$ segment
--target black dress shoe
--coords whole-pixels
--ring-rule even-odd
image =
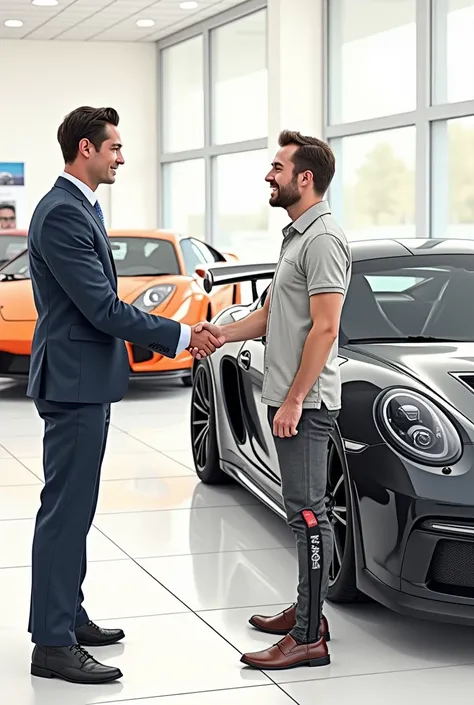
[[[90,620],[88,623],[75,629],[75,633],[78,643],[84,646],[95,647],[111,645],[121,640],[125,637],[123,630],[119,629],[110,630],[101,628]]]
[[[32,655],[31,674],[43,678],[59,678],[72,683],[83,684],[100,684],[112,682],[122,677],[122,673],[118,668],[106,666],[98,662],[80,646],[76,644],[72,646],[53,647],[36,645]]]

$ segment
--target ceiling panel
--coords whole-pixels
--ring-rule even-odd
[[[39,7],[31,4],[31,0],[0,0],[0,38],[44,40],[131,41],[154,41],[242,3],[246,0],[197,0],[198,8],[191,10],[181,10],[179,0],[59,0],[58,6],[48,7]],[[139,28],[135,25],[138,19],[152,19],[155,23],[153,27]],[[6,20],[21,20],[24,25],[19,28],[7,28],[4,24]]]

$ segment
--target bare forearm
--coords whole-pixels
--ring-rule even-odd
[[[303,350],[299,368],[288,394],[288,399],[300,404],[303,403],[307,395],[317,380],[321,373],[328,358],[332,346],[337,336],[332,329],[313,327],[307,337]]]
[[[261,337],[266,333],[268,313],[265,308],[261,308],[241,320],[234,323],[222,326],[222,334],[225,336],[226,342],[235,342],[251,340]]]

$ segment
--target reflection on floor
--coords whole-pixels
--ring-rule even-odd
[[[0,660],[2,704],[12,705],[82,705],[121,702],[166,705],[276,705],[350,702],[354,705],[394,705],[404,701],[444,705],[453,696],[468,699],[474,685],[474,641],[471,629],[404,619],[375,604],[326,608],[331,625],[331,666],[266,673],[240,668],[240,652],[262,648],[277,639],[254,631],[246,621],[255,611],[272,613],[293,601],[296,577],[293,537],[283,522],[236,485],[217,488],[202,486],[193,474],[188,429],[190,392],[179,385],[133,384],[126,399],[113,407],[109,446],[105,460],[98,513],[89,540],[89,569],[86,581],[86,602],[91,618],[105,626],[122,626],[127,633],[123,644],[95,651],[95,655],[105,662],[118,665],[125,675],[122,681],[110,685],[81,687],[58,681],[37,680],[29,675],[31,644],[26,630],[30,581],[30,553],[32,530],[42,482],[41,444],[42,427],[32,403],[25,398],[25,386],[1,382],[0,387]]]

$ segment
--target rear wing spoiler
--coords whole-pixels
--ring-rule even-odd
[[[225,263],[221,264],[217,264],[210,266],[200,266],[196,268],[196,272],[203,280],[203,286],[206,292],[209,294],[214,286],[246,282],[251,282],[252,286],[252,295],[257,298],[257,289],[256,285],[259,280],[266,279],[272,279],[274,275],[276,267],[276,263],[250,264],[229,264]]]

